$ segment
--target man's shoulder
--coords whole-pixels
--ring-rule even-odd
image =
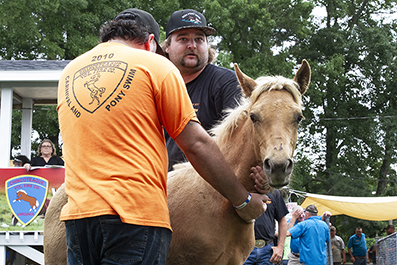
[[[354,234],[351,236],[350,236],[349,240],[353,240],[352,239],[356,238],[356,235]]]
[[[336,235],[335,236],[336,240],[339,241],[343,241],[343,240],[340,236]]]

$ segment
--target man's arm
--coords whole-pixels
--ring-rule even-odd
[[[353,256],[350,248],[348,248],[348,252],[351,258],[351,260],[354,264],[355,261],[355,258]]]
[[[342,249],[341,253],[342,251],[342,264],[345,264],[346,262],[346,254],[344,249]]]
[[[300,208],[297,208],[292,214],[292,216],[289,222],[288,221],[287,230],[293,227],[294,226],[296,221],[300,216],[303,212],[304,211]]]
[[[276,247],[272,247],[273,250],[273,254],[271,258],[270,257],[270,262],[275,263],[279,262],[282,260],[284,247],[285,240],[287,232],[287,222],[285,216],[278,221],[279,228],[278,239],[278,244]]]
[[[200,175],[235,206],[240,205],[247,200],[248,195],[247,191],[237,178],[235,174],[225,159],[222,153],[216,143],[198,123],[190,120],[181,133],[174,139],[185,154],[192,165]],[[267,195],[251,194],[252,197],[249,203],[242,209],[236,210],[239,216],[247,222],[251,222],[262,214],[266,209]]]

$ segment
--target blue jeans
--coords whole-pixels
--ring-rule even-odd
[[[172,235],[169,229],[158,227],[141,226],[123,223],[119,216],[111,215],[105,215],[96,217],[65,221],[67,248],[67,261],[68,265],[113,265],[120,264],[133,265],[137,264],[154,265],[160,265],[165,264],[166,258]]]
[[[274,246],[274,242],[269,244],[261,248],[258,248],[254,247],[254,248],[245,262],[244,265],[255,265],[253,264],[260,265],[275,265],[272,263],[270,263],[270,259],[273,254],[273,250],[272,247]]]
[[[355,257],[355,263],[354,261],[353,265],[367,265],[367,259],[365,258],[359,258]]]

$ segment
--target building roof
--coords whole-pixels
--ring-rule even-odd
[[[18,71],[41,70],[63,70],[66,65],[71,61],[69,60],[65,60],[61,61],[57,60],[45,60],[41,61],[35,60],[0,60],[0,71]]]
[[[14,97],[13,102],[14,108],[19,108],[23,98],[32,98],[35,104],[57,104],[57,91],[58,81],[63,70],[70,60],[66,60],[62,61],[58,60],[0,60],[0,92],[2,88],[13,88]]]

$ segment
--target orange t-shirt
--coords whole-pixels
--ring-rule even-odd
[[[60,127],[63,143],[63,152],[65,163],[65,174],[66,192],[69,197],[68,202],[62,210],[61,220],[77,219],[102,215],[119,215],[123,222],[139,225],[163,227],[171,229],[166,196],[167,165],[168,161],[163,132],[163,126],[173,139],[177,137],[191,119],[198,122],[182,78],[176,67],[166,58],[144,50],[135,49],[119,43],[102,43],[74,60],[66,67],[60,78],[58,92],[58,111]]]

